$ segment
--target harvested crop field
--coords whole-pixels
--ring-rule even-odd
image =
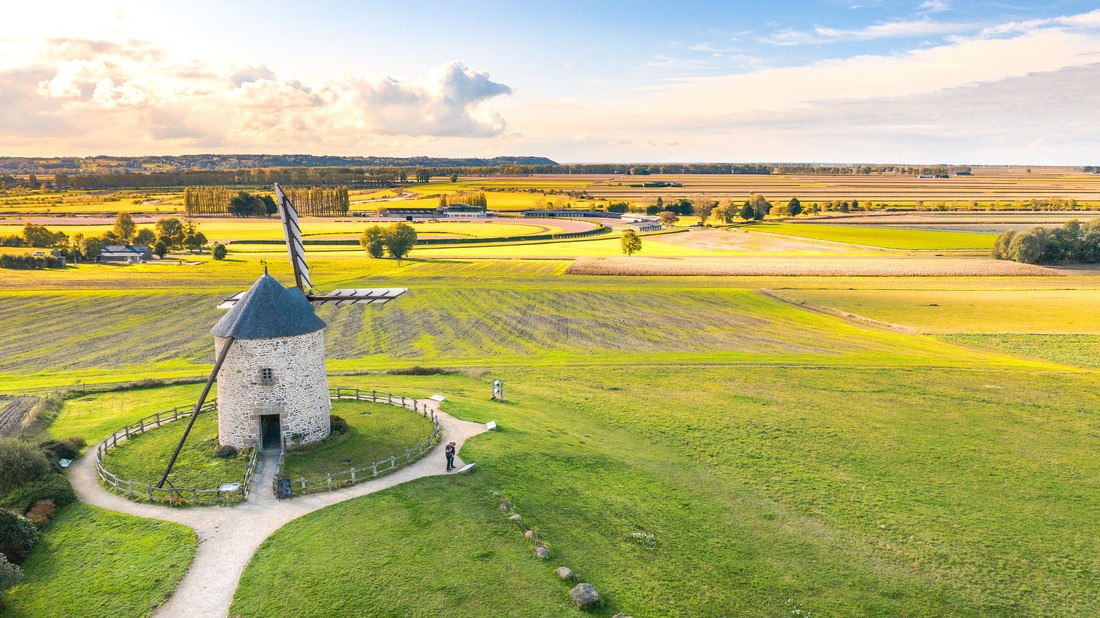
[[[736,257],[710,258],[706,257],[674,258],[617,257],[582,257],[574,261],[565,272],[571,275],[665,276],[951,276],[1061,276],[1063,272],[1047,267],[981,258],[929,258],[895,257],[740,258]]]
[[[18,432],[23,420],[37,401],[37,397],[4,397],[0,396],[0,437],[6,437],[11,436]]]

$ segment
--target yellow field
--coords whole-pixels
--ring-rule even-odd
[[[433,223],[429,222],[413,224],[418,233],[423,235],[481,238],[564,233],[565,229],[557,225],[536,223],[507,223],[464,221]],[[282,229],[277,218],[259,219],[205,219],[195,218],[198,229],[211,241],[279,240],[283,238]],[[305,238],[358,238],[366,228],[375,225],[390,226],[390,222],[372,222],[359,219],[303,218],[301,222]],[[70,234],[99,235],[114,228],[111,224],[88,225],[45,225],[52,231]],[[0,235],[20,235],[23,224],[0,222]],[[152,228],[152,223],[138,224],[139,229],[145,227]]]

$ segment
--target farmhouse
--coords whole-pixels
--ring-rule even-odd
[[[141,245],[137,246],[127,245],[111,245],[104,247],[99,257],[99,262],[143,263],[151,260],[153,255],[151,249],[147,246]]]

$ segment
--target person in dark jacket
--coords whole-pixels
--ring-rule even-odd
[[[445,453],[447,464],[446,470],[449,471],[453,470],[455,468],[454,461],[456,454],[456,443],[452,441],[447,445],[445,449]]]

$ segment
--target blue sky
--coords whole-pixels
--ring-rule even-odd
[[[562,161],[750,161],[1093,164],[1100,162],[1100,40],[1100,9],[1083,2],[1011,3],[938,0],[895,2],[826,0],[817,2],[462,3],[461,9],[435,2],[370,3],[356,2],[146,2],[58,3],[47,20],[35,8],[12,9],[0,29],[0,155],[226,152],[472,156],[540,154]]]

